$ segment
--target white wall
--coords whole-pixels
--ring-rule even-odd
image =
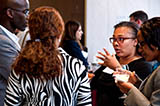
[[[129,14],[137,10],[142,10],[146,12],[148,14],[149,18],[156,16],[160,16],[160,0],[86,0],[86,39],[87,39],[86,43],[88,48],[89,56],[89,62],[91,62],[95,61],[95,55],[96,55],[98,50],[102,51],[102,48],[105,47],[110,53],[114,53],[114,52],[113,48],[108,39],[112,36],[114,28],[113,27],[113,26],[121,21],[127,20],[128,22],[129,18]]]

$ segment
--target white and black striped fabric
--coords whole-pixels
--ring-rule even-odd
[[[54,78],[51,80],[41,80],[33,78],[32,79],[30,78],[26,75],[17,75],[13,70],[11,73],[8,82],[5,99],[5,106],[91,106],[91,97],[90,86],[87,73],[84,66],[81,61],[68,55],[67,53],[60,48],[60,52],[64,60],[63,63],[63,72],[61,76]]]

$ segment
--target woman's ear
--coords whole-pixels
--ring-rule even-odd
[[[136,38],[134,41],[134,47],[136,47],[138,43],[138,40]]]
[[[12,10],[8,8],[6,11],[6,13],[9,18],[13,18],[13,14]]]

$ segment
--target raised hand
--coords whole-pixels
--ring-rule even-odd
[[[115,56],[115,54],[111,55],[104,47],[103,49],[105,53],[98,51],[98,54],[102,55],[100,56],[96,56],[97,58],[103,61],[104,62],[99,62],[98,64],[109,67],[110,68],[114,70],[118,67],[121,67],[120,63],[118,61]]]

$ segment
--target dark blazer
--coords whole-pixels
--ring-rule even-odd
[[[0,27],[0,106],[3,106],[3,103],[5,95],[5,91],[7,84],[7,80],[10,73],[11,68],[11,64],[12,64],[14,59],[15,59],[18,54],[18,52],[20,48],[19,49],[16,45],[3,30]]]
[[[72,56],[77,58],[81,60],[82,62],[83,60],[83,64],[87,67],[88,67],[88,63],[86,58],[84,57],[80,48],[80,47],[76,41],[72,40],[67,40],[62,43],[64,43],[62,48],[69,54]]]

